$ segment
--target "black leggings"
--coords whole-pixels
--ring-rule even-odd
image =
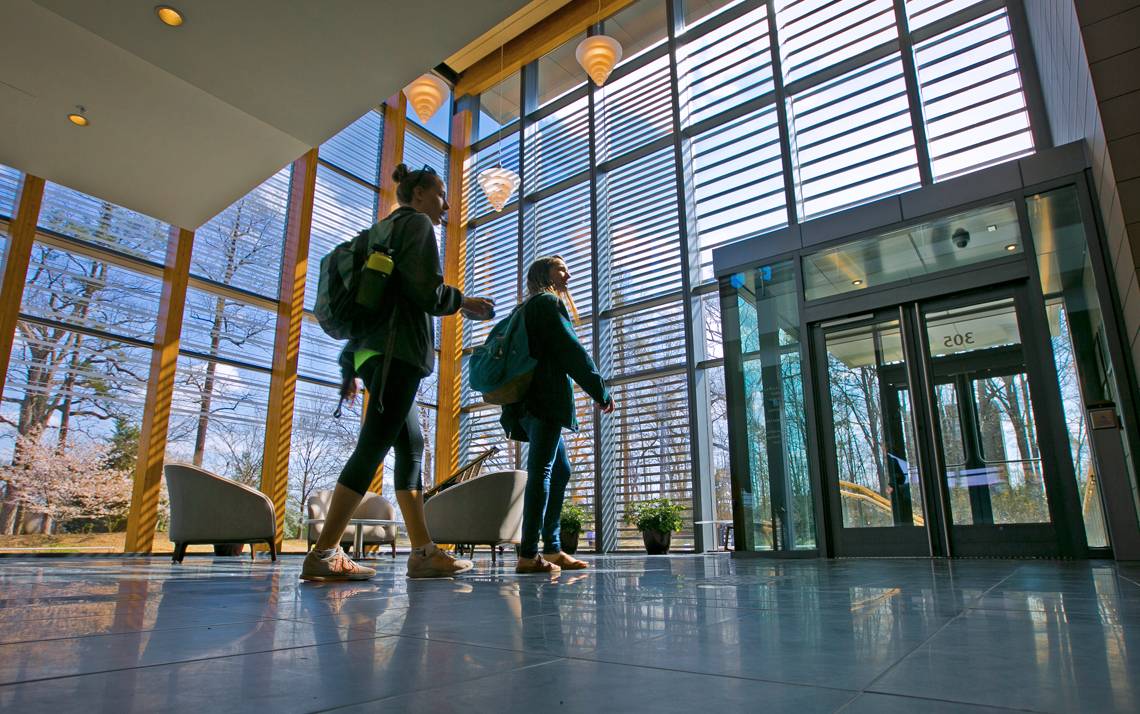
[[[391,448],[395,445],[395,463],[393,481],[396,490],[422,490],[422,459],[424,441],[418,421],[415,399],[421,377],[418,369],[397,359],[392,359],[383,392],[382,401],[374,397],[379,394],[383,365],[383,356],[377,355],[368,359],[361,367],[359,374],[367,387],[370,397],[355,449],[341,472],[338,483],[362,495],[367,492],[376,472]],[[379,401],[383,403],[383,412],[379,410]]]

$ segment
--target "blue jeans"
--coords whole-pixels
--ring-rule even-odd
[[[543,553],[552,554],[561,551],[560,536],[560,517],[566,489],[571,473],[571,469],[565,446],[562,439],[560,426],[526,415],[520,420],[529,440],[527,467],[528,476],[524,497],[521,543],[519,552],[521,557],[534,558],[538,552],[538,542],[541,533],[544,545]]]

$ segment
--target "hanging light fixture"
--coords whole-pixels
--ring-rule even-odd
[[[503,52],[502,44],[500,50],[500,85],[498,90],[499,100],[499,128],[497,144],[497,166],[481,171],[478,176],[478,180],[489,202],[496,212],[501,212],[510,199],[520,182],[520,178],[516,172],[502,166],[502,129],[504,121],[502,96]]]
[[[622,45],[614,38],[604,34],[589,36],[582,40],[576,48],[575,57],[578,62],[597,86],[601,87],[605,83],[617,62],[622,58]],[[599,0],[596,22],[600,21],[601,0]]]
[[[420,120],[426,124],[442,105],[447,95],[448,88],[445,82],[433,73],[426,73],[415,80],[404,88],[404,93]]]

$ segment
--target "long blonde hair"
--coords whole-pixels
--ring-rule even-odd
[[[526,282],[528,297],[544,292],[550,293],[560,298],[565,304],[575,324],[579,323],[579,313],[568,289],[555,287],[550,278],[551,269],[556,266],[556,261],[566,262],[560,255],[538,257],[529,267],[526,274]]]

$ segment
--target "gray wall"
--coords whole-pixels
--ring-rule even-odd
[[[1023,0],[1055,146],[1084,138],[1092,156],[1094,177],[1112,263],[1134,364],[1140,374],[1140,212],[1140,0]]]

